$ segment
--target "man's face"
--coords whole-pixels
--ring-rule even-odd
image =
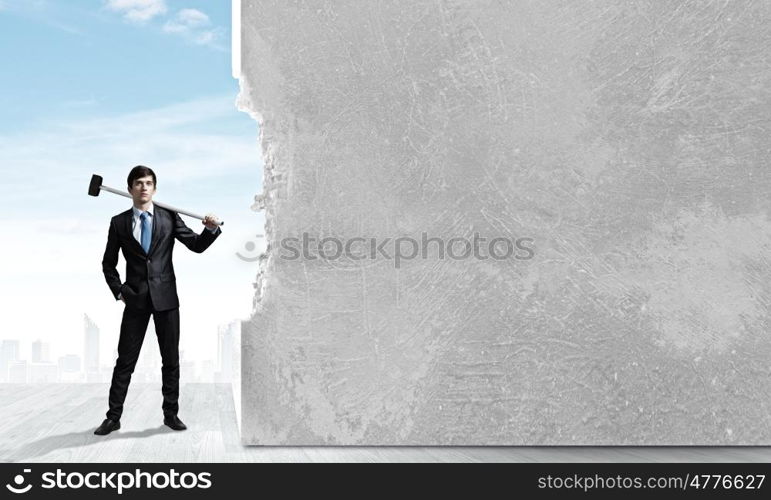
[[[148,175],[144,177],[134,179],[133,184],[129,192],[132,196],[133,200],[135,204],[143,204],[152,200],[152,197],[155,193],[155,186],[153,181],[153,177]]]

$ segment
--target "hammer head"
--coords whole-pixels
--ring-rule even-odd
[[[88,194],[92,196],[99,196],[103,179],[100,175],[93,174],[89,185]]]

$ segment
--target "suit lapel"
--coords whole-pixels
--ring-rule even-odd
[[[151,237],[151,241],[148,256],[152,253],[156,245],[158,232],[159,231],[158,227],[160,224],[160,211],[154,206],[154,214],[152,218]]]
[[[134,238],[133,233],[133,209],[129,209],[125,216],[124,223],[124,227],[130,243],[132,245],[140,252],[144,254],[144,250],[139,242]]]

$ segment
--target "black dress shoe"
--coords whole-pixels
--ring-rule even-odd
[[[94,431],[94,434],[99,435],[106,435],[115,430],[120,429],[120,420],[117,421],[109,419],[105,419],[101,425]]]
[[[164,424],[174,430],[180,431],[187,429],[186,425],[175,415],[173,416],[166,416],[164,419]]]

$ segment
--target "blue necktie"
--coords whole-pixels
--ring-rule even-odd
[[[149,215],[147,212],[143,212],[140,214],[141,224],[141,245],[147,254],[149,251],[151,239],[151,233],[149,223],[146,221]]]

